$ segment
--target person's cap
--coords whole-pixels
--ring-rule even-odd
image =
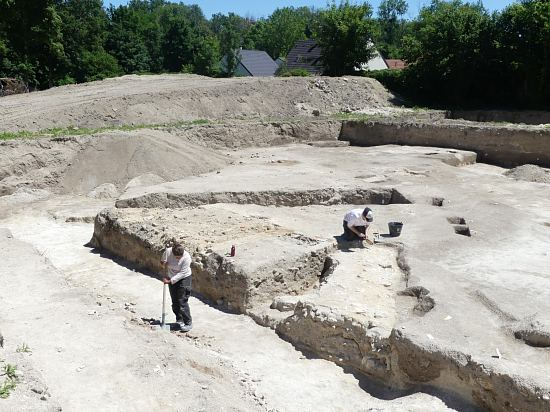
[[[372,222],[373,220],[373,213],[371,209],[367,207],[368,208],[365,208],[363,212],[363,216],[364,216],[367,222]]]

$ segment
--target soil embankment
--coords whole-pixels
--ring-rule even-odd
[[[340,139],[358,146],[372,146],[393,144],[419,146],[443,147],[475,151],[478,155],[478,161],[506,167],[513,167],[525,164],[532,164],[550,168],[550,129],[545,127],[523,127],[508,125],[486,125],[478,123],[448,121],[435,123],[409,121],[401,122],[395,122],[390,119],[377,121],[347,121],[343,123]]]
[[[233,120],[308,118],[321,115],[337,114],[350,109],[359,110],[364,109],[385,111],[395,98],[378,82],[372,79],[359,77],[347,78],[253,78],[213,79],[200,76],[182,75],[127,76],[79,85],[64,86],[29,94],[3,97],[0,103],[2,110],[2,121],[0,131],[40,130],[63,127],[91,128],[111,126],[164,124],[201,119],[214,120],[218,119]]]

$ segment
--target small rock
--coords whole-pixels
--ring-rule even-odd
[[[281,312],[286,312],[294,310],[299,300],[299,296],[279,296],[274,299],[270,307],[277,310]]]
[[[87,197],[97,199],[112,199],[118,197],[119,193],[115,185],[111,183],[106,183],[98,186],[87,194]]]

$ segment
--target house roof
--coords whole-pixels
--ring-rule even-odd
[[[406,63],[404,60],[396,59],[386,59],[386,63],[387,63],[389,69],[394,70],[398,70],[403,69],[406,67]]]
[[[253,76],[260,77],[273,76],[278,68],[278,66],[273,60],[265,51],[253,50],[239,50],[239,60],[243,67]]]
[[[321,49],[315,40],[309,40],[304,40],[298,41],[292,50],[287,54],[287,67],[289,70],[296,69],[304,69],[313,74],[319,74],[324,70],[320,59],[321,57]]]

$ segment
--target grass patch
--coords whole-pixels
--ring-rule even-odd
[[[366,114],[358,113],[345,113],[341,112],[343,113],[338,113],[331,116],[335,119],[340,120],[345,120],[364,121],[368,121],[373,120],[377,118],[376,116]]]
[[[21,346],[16,349],[16,352],[19,353],[30,353],[32,352],[29,346],[25,343],[24,342]]]
[[[414,105],[411,109],[416,112],[423,112],[433,110],[428,107],[424,106],[420,106]]]
[[[9,397],[10,393],[16,388],[17,384],[18,383],[14,380],[10,379],[6,379],[0,387],[0,397],[1,399],[5,399]]]
[[[10,364],[6,364],[3,368],[3,376],[6,376],[8,380],[9,379],[16,380],[17,378],[17,367],[14,365]]]
[[[67,136],[71,136],[88,135],[112,131],[132,131],[144,129],[170,127],[179,127],[201,125],[208,124],[211,122],[206,119],[195,119],[197,120],[181,121],[173,123],[157,124],[142,124],[132,125],[108,126],[97,128],[85,128],[71,127],[51,128],[33,132],[33,131],[0,132],[0,140],[9,140],[27,138],[33,138],[48,137],[55,138]]]
[[[0,386],[0,399],[6,399],[10,394],[16,387],[18,382],[17,369],[16,365],[9,364],[5,364],[2,369],[2,373],[0,376],[5,376],[4,382]]]

